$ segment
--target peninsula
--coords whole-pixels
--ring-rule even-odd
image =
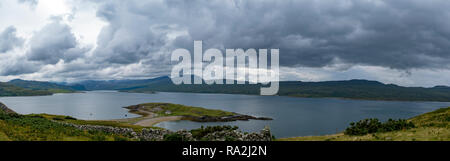
[[[141,115],[141,117],[124,119],[115,120],[115,121],[124,122],[131,124],[142,126],[152,126],[157,123],[165,121],[188,120],[198,122],[228,122],[232,121],[265,120],[272,120],[271,118],[263,117],[257,117],[219,110],[188,106],[178,104],[162,103],[147,103],[143,104],[128,106],[123,108],[129,109],[130,113]]]

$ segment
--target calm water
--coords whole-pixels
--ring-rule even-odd
[[[12,109],[19,113],[25,114],[38,113],[46,113],[72,116],[81,119],[114,119],[138,116],[130,113],[122,107],[141,103],[154,102],[163,102],[197,106],[213,109],[218,109],[256,116],[272,117],[275,120],[269,121],[262,121],[258,120],[246,121],[240,121],[224,123],[199,123],[187,121],[162,122],[156,126],[173,130],[199,128],[202,125],[238,125],[242,131],[257,131],[261,129],[265,126],[269,126],[276,137],[284,137],[331,134],[344,130],[350,122],[366,118],[377,118],[384,120],[391,118],[407,118],[443,107],[450,107],[450,102],[402,102],[380,101],[368,101],[321,98],[297,98],[273,96],[261,96],[217,94],[173,93],[141,94],[137,93],[124,93],[109,91],[94,91],[93,92],[66,94],[56,94],[52,96],[18,97],[0,97],[0,101],[4,103]]]

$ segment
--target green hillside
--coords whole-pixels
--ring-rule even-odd
[[[111,90],[130,89],[144,87],[151,84],[160,83],[164,83],[171,78],[165,77],[159,77],[157,78],[152,79],[132,80],[88,80],[80,82],[77,84],[84,86],[86,90]]]
[[[47,95],[51,95],[52,93],[53,92],[42,90],[33,90],[27,89],[10,84],[6,83],[0,82],[0,96],[32,96]]]
[[[10,84],[27,89],[34,90],[49,91],[47,92],[54,93],[69,93],[76,92],[76,90],[72,87],[64,85],[60,85],[55,83],[38,81],[32,81],[17,79],[7,82]]]
[[[65,141],[103,141],[126,140],[130,139],[126,136],[110,133],[99,131],[93,131],[81,130],[74,127],[65,125],[51,120],[39,115],[28,115],[10,114],[6,114],[0,111],[0,141],[11,141],[9,140],[18,141],[58,141],[56,140]]]

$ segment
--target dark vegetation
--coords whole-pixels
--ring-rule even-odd
[[[193,138],[194,138],[201,141],[208,141],[208,138],[204,137],[207,136],[209,134],[216,132],[231,131],[236,130],[239,128],[236,126],[232,126],[227,125],[223,126],[207,126],[206,128],[202,126],[201,128],[195,129],[190,130],[191,133]],[[174,134],[168,134],[164,136],[164,141],[188,141],[183,135],[176,133],[172,133]],[[231,136],[226,137],[226,141],[235,141],[236,139]]]
[[[164,135],[163,140],[166,141],[188,141],[183,135],[176,133],[172,133],[174,134],[168,134]]]
[[[404,87],[392,84],[384,84],[376,81],[360,80],[349,80],[347,81],[336,81],[314,82],[288,81],[284,81],[280,82],[280,87],[278,95],[284,96],[305,97],[317,98],[320,97],[345,98],[354,99],[377,100],[417,101],[450,101],[450,87],[442,86],[437,86],[432,88],[414,87]],[[171,81],[169,77],[161,77],[161,78],[150,80],[145,85],[141,84],[137,86],[118,89],[119,90],[129,92],[153,92],[157,91],[162,92],[183,92],[206,93],[248,94],[259,94],[260,92],[261,84],[248,84],[240,85],[236,84],[232,85],[220,84],[208,85],[204,84],[200,85],[185,85],[174,85]]]
[[[54,93],[61,93],[78,91],[83,90],[118,90],[124,92],[151,93],[158,92],[181,92],[204,93],[246,94],[255,95],[260,94],[260,88],[266,86],[259,84],[234,84],[230,85],[226,84],[219,84],[209,85],[205,84],[197,85],[190,84],[174,85],[169,77],[165,76],[152,79],[134,80],[115,80],[101,81],[91,80],[79,82],[78,84],[56,83],[33,81],[15,80],[5,83],[0,83],[0,96],[23,96],[48,95]],[[450,87],[444,86],[438,86],[430,88],[418,87],[404,87],[392,84],[384,84],[376,81],[360,80],[350,80],[346,81],[303,82],[299,81],[281,81],[278,95],[283,96],[318,98],[323,97],[374,100],[418,101],[441,101],[446,102],[450,101]]]
[[[71,85],[71,86],[53,83],[49,82],[33,81],[29,81],[17,79],[6,82],[0,82],[0,96],[34,96],[51,95],[55,93],[72,93],[81,90],[85,90],[84,86],[78,84],[76,85]]]
[[[48,82],[36,81],[32,81],[17,79],[7,82],[10,84],[27,89],[34,90],[38,90],[47,91],[53,93],[67,93],[74,92],[79,89],[78,85],[70,86],[64,85]]]
[[[207,126],[205,129],[203,126],[200,128],[191,130],[191,132],[194,138],[199,139],[203,138],[208,134],[220,131],[231,131],[236,130],[239,128],[236,126],[232,126],[226,125],[224,126]]]
[[[390,119],[386,122],[382,123],[378,119],[374,118],[369,118],[371,119],[366,119],[355,122],[350,123],[350,127],[347,128],[344,132],[344,134],[349,135],[363,135],[381,132],[388,132],[402,130],[410,129],[415,127],[414,123],[411,123],[413,122],[402,119],[396,120]]]
[[[10,84],[0,82],[0,96],[32,96],[47,95],[51,95],[52,93],[48,91],[39,90],[35,90],[27,89]]]

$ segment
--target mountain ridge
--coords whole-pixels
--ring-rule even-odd
[[[68,83],[57,83],[34,81],[28,81],[16,79],[9,82],[3,83],[3,88],[11,89],[6,93],[0,87],[0,96],[38,95],[47,95],[60,92],[71,92],[87,90],[117,90],[123,92],[150,93],[159,92],[177,92],[200,93],[248,94],[257,96],[260,92],[260,88],[266,86],[259,84],[249,84],[247,81],[246,84],[218,84],[208,85],[204,83],[199,85],[190,84],[174,85],[169,76],[164,76],[148,79],[139,79],[135,80],[131,79],[121,80],[88,80],[70,84]],[[433,101],[450,102],[450,87],[446,86],[424,87],[405,87],[394,84],[386,84],[378,81],[361,79],[352,79],[350,80],[327,81],[315,82],[291,81],[280,81],[279,96],[303,97],[312,98],[338,98],[372,100],[405,101]],[[19,92],[10,92],[15,90]]]
[[[7,82],[9,84],[10,84],[27,89],[34,90],[39,90],[48,91],[52,93],[70,93],[75,92],[78,90],[70,86],[65,85],[49,82],[41,81],[25,80],[19,79],[15,79]]]
[[[47,95],[51,95],[52,93],[48,91],[39,90],[35,90],[27,89],[13,85],[8,83],[2,82],[0,82],[0,97],[5,96],[36,96]]]
[[[402,101],[437,101],[450,102],[450,89],[443,86],[431,87],[405,87],[393,84],[386,84],[378,81],[359,79],[350,79],[352,80],[334,81],[311,82],[293,81],[280,81],[280,86],[278,95],[283,96],[320,98],[321,97],[344,98],[352,99]],[[167,76],[150,79],[140,80],[139,84],[132,84],[130,80],[121,82],[115,87],[113,81],[105,81],[110,86],[114,86],[113,90],[118,90],[124,92],[152,93],[153,92],[180,92],[203,93],[247,94],[256,95],[260,94],[260,88],[265,86],[258,84],[234,84],[216,84],[210,85],[202,84],[198,85],[190,84],[174,85],[168,76]]]

